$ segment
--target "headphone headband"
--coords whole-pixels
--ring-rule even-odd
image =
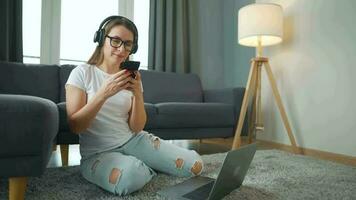
[[[104,19],[101,23],[98,30],[95,33],[94,38],[94,42],[98,42],[98,46],[103,46],[105,39],[105,28],[108,23],[113,20],[116,19],[122,20],[129,23],[134,30],[133,31],[134,38],[133,41],[133,47],[130,53],[131,54],[137,53],[136,52],[138,48],[138,32],[135,24],[129,19],[125,17],[116,15],[112,15],[114,16],[110,16]]]

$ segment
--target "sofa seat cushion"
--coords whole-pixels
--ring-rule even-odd
[[[145,125],[145,129],[150,129],[157,126],[155,123],[157,114],[158,110],[157,112],[157,108],[154,104],[148,103],[144,103],[146,113],[147,117],[147,120]]]
[[[66,107],[66,102],[62,102],[57,104],[58,109],[59,113],[59,130],[57,136],[57,144],[78,144],[79,142],[79,135],[71,132],[70,129],[68,122]]]
[[[57,144],[79,144],[79,134],[72,133],[71,131],[67,131],[63,130],[65,131],[59,131],[57,135]]]
[[[148,103],[144,103],[146,114],[149,116],[153,116],[157,115],[157,108],[154,104]]]
[[[216,103],[197,103],[169,102],[167,103],[162,103],[154,104],[157,108],[158,113],[154,120],[154,128],[181,128],[222,127],[230,127],[234,125],[234,110],[232,104]]]

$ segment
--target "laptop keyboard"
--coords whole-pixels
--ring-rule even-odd
[[[188,193],[182,196],[185,198],[196,200],[204,200],[208,198],[213,186],[215,181],[213,181],[196,189],[191,192]]]

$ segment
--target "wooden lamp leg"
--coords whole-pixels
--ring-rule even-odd
[[[256,69],[257,65],[255,61],[253,60],[251,63],[251,65],[248,79],[247,84],[246,90],[245,91],[243,100],[241,108],[238,122],[237,127],[235,133],[232,149],[236,149],[240,147],[241,145],[241,133],[248,105],[249,96],[250,96],[253,86],[252,88],[252,84],[255,82],[256,76]]]
[[[9,200],[24,200],[25,193],[26,191],[27,181],[27,177],[13,177],[9,178]]]
[[[255,132],[256,117],[258,114],[257,115],[258,110],[257,105],[257,98],[259,81],[258,78],[259,71],[258,62],[255,69],[256,71],[256,72],[254,80],[252,83],[252,86],[251,86],[253,94],[252,99],[252,103],[250,115],[247,117],[249,117],[248,124],[248,143],[252,143],[253,139],[253,136]]]
[[[258,75],[257,77],[258,81],[256,102],[257,106],[257,109],[256,114],[257,112],[255,128],[256,135],[258,132],[262,132],[264,131],[263,116],[262,112],[261,95],[261,77],[263,62],[258,63],[260,64],[258,70]]]
[[[66,166],[64,167],[68,166],[68,159],[69,149],[69,145],[60,145],[61,156],[62,162],[62,166]]]
[[[285,111],[281,98],[276,85],[274,77],[269,64],[268,62],[265,62],[265,68],[271,85],[275,99],[281,115],[284,125],[286,129],[291,143],[293,148],[294,153],[299,153],[299,149],[298,149],[289,123],[288,118]]]

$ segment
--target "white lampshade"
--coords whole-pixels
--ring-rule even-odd
[[[258,40],[259,38],[262,46],[274,45],[281,42],[283,34],[283,13],[281,5],[273,4],[258,3],[245,6],[240,9],[238,13],[238,41],[240,45],[256,47],[258,46]]]

